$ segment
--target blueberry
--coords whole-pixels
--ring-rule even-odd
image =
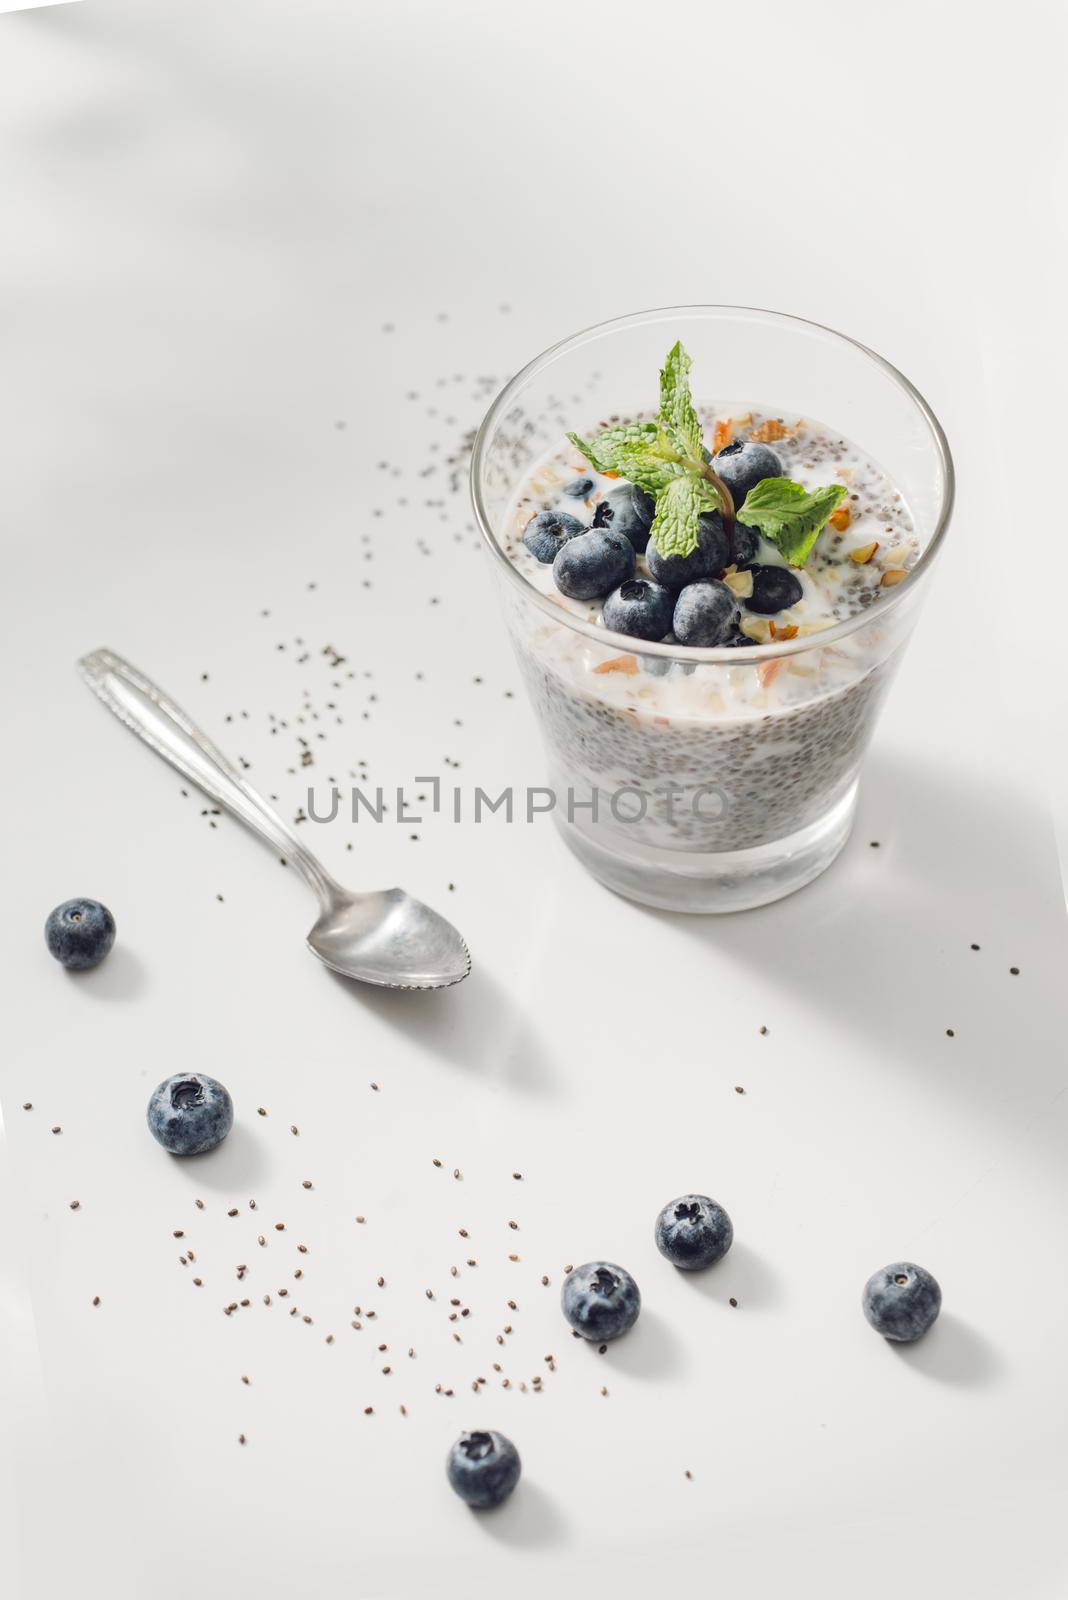
[[[733,525],[729,547],[730,562],[739,567],[747,565],[753,562],[758,552],[760,539],[759,531],[755,528],[736,521]]]
[[[593,527],[612,527],[614,531],[624,534],[632,544],[637,553],[643,552],[646,548],[655,510],[654,498],[635,484],[623,483],[613,490],[596,506],[593,519]]]
[[[45,939],[51,955],[69,970],[86,970],[96,966],[108,955],[115,941],[116,927],[113,916],[103,904],[91,899],[74,899],[57,906],[48,916],[45,926]]]
[[[773,615],[794,604],[802,598],[803,590],[801,582],[788,568],[776,565],[749,564],[746,569],[753,574],[753,594],[744,602],[749,611],[764,615]]]
[[[586,531],[585,526],[576,518],[567,513],[552,511],[542,511],[529,521],[522,535],[524,545],[537,560],[544,564],[552,563],[560,549],[569,540]]]
[[[563,1313],[572,1328],[584,1338],[593,1342],[606,1342],[616,1339],[626,1332],[637,1319],[641,1305],[641,1297],[637,1284],[629,1273],[617,1266],[606,1262],[590,1262],[573,1269],[564,1280],[561,1298]]]
[[[636,553],[628,539],[613,529],[592,529],[566,541],[553,562],[553,577],[558,589],[569,598],[587,600],[604,596],[634,574]]]
[[[887,1339],[897,1342],[913,1342],[926,1333],[938,1316],[941,1305],[941,1290],[937,1280],[925,1269],[909,1261],[892,1264],[875,1273],[865,1285],[862,1303],[865,1316],[873,1328]]]
[[[156,1140],[169,1152],[176,1155],[194,1155],[213,1149],[225,1139],[233,1124],[233,1104],[229,1093],[221,1083],[205,1074],[189,1073],[175,1075],[161,1083],[154,1092],[148,1104],[147,1117],[149,1128]]]
[[[726,584],[714,579],[701,581],[687,585],[678,596],[673,615],[673,630],[680,644],[695,647],[720,646],[728,641],[737,623],[738,613],[736,598]]]
[[[727,1212],[712,1199],[704,1195],[689,1194],[670,1202],[658,1215],[655,1231],[655,1241],[659,1252],[680,1269],[693,1270],[708,1267],[720,1259],[730,1248],[733,1238],[733,1227]]]
[[[588,477],[578,477],[564,486],[562,492],[565,496],[576,499],[584,499],[590,494],[594,487],[594,481]]]
[[[515,1489],[521,1473],[521,1461],[515,1446],[509,1439],[496,1431],[480,1430],[461,1434],[449,1451],[446,1465],[447,1475],[452,1488],[467,1505],[477,1509],[489,1509],[501,1505]]]
[[[641,639],[659,641],[671,630],[675,598],[674,594],[662,585],[647,579],[634,578],[626,581],[605,599],[603,607],[603,620],[607,628]]]
[[[740,509],[749,491],[763,479],[783,476],[783,465],[776,453],[762,443],[735,440],[714,455],[712,463],[713,469],[730,490],[736,511]]]
[[[652,577],[669,588],[679,590],[693,582],[717,576],[728,565],[729,545],[720,514],[714,511],[700,516],[697,548],[685,557],[662,555],[652,543],[646,549],[646,561]]]

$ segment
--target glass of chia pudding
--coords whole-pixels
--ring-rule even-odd
[[[572,851],[609,888],[652,907],[699,912],[741,910],[776,900],[817,877],[843,848],[855,812],[860,765],[885,693],[910,633],[952,510],[953,466],[946,438],[928,404],[900,372],[863,345],[811,322],[750,308],[701,306],[655,310],[595,326],[549,349],[515,376],[492,405],[477,436],[472,463],[473,506],[491,555],[511,637],[546,743],[554,820]]]

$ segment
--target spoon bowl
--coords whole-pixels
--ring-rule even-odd
[[[450,986],[466,977],[471,969],[471,957],[461,935],[445,918],[398,887],[361,894],[350,894],[343,890],[323,911],[307,936],[308,948],[333,971],[376,986],[409,989],[424,989]]]

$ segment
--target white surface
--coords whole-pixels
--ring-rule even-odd
[[[1044,768],[1054,650],[1033,614],[1019,661],[1004,572],[1034,548],[1009,505],[1006,441],[1029,427],[1063,245],[1060,9],[900,6],[682,7],[658,20],[632,6],[182,4],[131,7],[93,3],[3,21],[5,667],[10,715],[5,945],[5,1378],[20,1408],[4,1439],[16,1477],[22,1596],[359,1595],[638,1593],[687,1581],[744,1600],[791,1594],[1046,1599],[1063,1594],[1065,1228],[1064,925]],[[659,916],[611,899],[566,859],[548,824],[313,829],[327,863],[355,884],[400,881],[456,917],[475,953],[473,978],[445,997],[379,997],[336,982],[301,947],[314,910],[301,885],[225,818],[214,831],[174,777],[93,702],[72,669],[80,652],[109,643],[158,679],[291,813],[306,799],[295,734],[324,731],[310,776],[344,778],[363,755],[375,783],[430,773],[485,786],[539,781],[542,762],[460,493],[422,476],[479,418],[481,387],[582,323],[645,305],[701,300],[769,304],[839,325],[897,361],[939,410],[956,452],[962,490],[950,554],[879,730],[854,841],[825,880],[782,906],[717,923]],[[219,1154],[186,1167],[164,1158],[142,1126],[155,1082],[195,1062],[230,1084],[240,1121]],[[562,1265],[599,1253],[631,1266],[646,1298],[638,1329],[604,1358],[571,1342],[556,1309]],[[866,1329],[857,1302],[867,1273],[899,1255],[921,1259],[942,1279],[946,1312],[924,1345],[895,1352]],[[519,1443],[526,1477],[509,1509],[477,1520],[452,1499],[441,1468],[447,1443],[466,1424],[498,1425]],[[720,1268],[694,1282],[669,1271],[650,1243],[656,1209],[687,1187],[709,1190],[732,1211],[738,1244]],[[119,947],[97,974],[71,980],[49,961],[37,930],[54,902],[80,892],[107,899],[119,921]],[[295,728],[303,689],[345,718]],[[259,1298],[281,1286],[315,1319],[310,1327]],[[446,1301],[454,1290],[473,1309],[454,1345]],[[342,679],[320,653],[330,643],[349,659]],[[379,1313],[351,1330],[354,1302]]]

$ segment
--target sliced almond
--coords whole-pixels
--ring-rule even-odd
[[[726,574],[723,580],[726,585],[737,598],[744,599],[751,597],[753,593],[753,576],[751,571],[735,571]]]
[[[746,615],[740,619],[739,626],[742,632],[755,643],[762,644],[770,642],[771,635],[769,622],[765,618]]]
[[[779,626],[772,620],[770,626],[771,639],[777,642],[793,639],[798,636],[798,625]]]
[[[634,655],[626,654],[602,662],[593,669],[594,673],[600,675],[617,672],[632,676],[638,674],[639,666],[637,659]]]
[[[901,566],[909,554],[910,546],[906,543],[901,543],[889,549],[884,553],[883,562],[890,567],[896,567]]]
[[[870,563],[879,547],[878,541],[874,541],[869,544],[856,548],[849,552],[851,560],[859,565]]]
[[[845,531],[850,525],[853,518],[848,504],[842,504],[833,512],[828,520],[831,526],[841,532]]]
[[[763,662],[758,665],[758,676],[762,687],[768,688],[782,670],[785,664],[784,659]]]
[[[753,429],[750,436],[753,441],[768,443],[783,439],[791,433],[781,418],[775,419],[769,418],[757,428]]]
[[[891,568],[883,572],[881,579],[881,586],[888,587],[896,586],[909,575],[905,568]]]
[[[800,624],[798,628],[798,635],[801,637],[807,637],[827,630],[835,625],[832,621],[817,621]]]
[[[732,418],[717,420],[715,425],[712,446],[713,454],[717,453],[733,440],[735,424]]]

